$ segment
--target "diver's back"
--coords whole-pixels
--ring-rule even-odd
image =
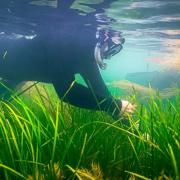
[[[43,76],[45,71],[46,71],[46,52],[44,46],[43,40],[40,36],[36,34],[32,35],[8,34],[4,33],[0,35],[0,51],[1,55],[0,66],[0,76],[1,78],[10,79],[16,79],[29,80],[33,79],[37,77]]]

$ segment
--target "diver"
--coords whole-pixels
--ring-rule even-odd
[[[0,47],[2,52],[6,50],[6,54],[4,54],[4,58],[0,62],[0,76],[4,83],[10,88],[15,88],[20,83],[26,81],[38,81],[52,83],[58,95],[63,101],[82,108],[104,111],[111,115],[115,119],[119,118],[122,113],[132,113],[136,106],[127,101],[114,99],[108,90],[98,68],[105,69],[107,65],[103,60],[105,59],[109,59],[113,56],[121,51],[124,40],[119,32],[105,29],[98,29],[95,36],[96,44],[92,50],[92,42],[84,44],[84,38],[79,38],[77,35],[72,42],[77,47],[68,52],[69,42],[69,36],[63,36],[63,40],[56,37],[57,34],[49,35],[46,41],[44,36],[40,38],[36,35],[32,36],[14,35],[9,36],[4,34],[0,36],[1,41],[4,42]],[[87,85],[88,86],[84,86],[75,81],[75,74],[80,74],[84,79]],[[82,32],[86,32],[84,28]],[[83,45],[85,49],[81,49]],[[58,44],[63,41],[60,45]]]
[[[33,31],[29,34],[23,33],[24,29],[20,28],[20,33],[16,32],[5,32],[0,33],[0,51],[1,55],[0,64],[0,81],[8,87],[8,88],[13,89],[19,84],[25,81],[37,81],[41,82],[52,83],[57,93],[61,100],[77,107],[107,112],[111,116],[115,119],[118,119],[122,114],[133,113],[136,107],[137,106],[125,100],[115,99],[111,94],[101,76],[99,68],[106,69],[106,63],[104,63],[104,59],[109,59],[118,53],[122,50],[122,46],[125,41],[120,32],[105,28],[97,28],[96,24],[92,25],[85,24],[81,21],[66,17],[67,18],[62,17],[60,22],[56,24],[52,21],[47,24],[43,24],[37,31]],[[87,86],[78,83],[75,79],[75,74],[80,74],[85,81]],[[0,93],[7,95],[10,91],[3,87],[0,88]]]

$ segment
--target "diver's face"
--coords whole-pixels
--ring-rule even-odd
[[[102,38],[99,34],[98,37],[101,37],[99,41],[96,45],[94,54],[95,56],[96,61],[101,69],[105,69],[106,67],[106,63],[103,62],[103,60],[109,59],[121,51],[122,47],[122,45],[125,41],[124,37],[123,39],[119,32],[115,32],[109,36],[108,33],[104,32],[104,35],[103,33]]]
[[[125,40],[124,38],[116,37],[113,39],[112,37],[110,41],[104,43],[102,47],[101,48],[101,55],[102,59],[109,59],[118,53],[122,50],[122,44],[123,44]]]
[[[106,48],[103,49],[102,57],[103,56],[102,58],[105,59],[110,59],[115,55],[121,51],[122,47],[122,45],[120,44],[118,45],[114,45],[110,46],[106,45]]]

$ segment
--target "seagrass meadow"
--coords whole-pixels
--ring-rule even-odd
[[[43,84],[38,84],[20,96],[13,95],[11,101],[5,101],[1,100],[0,105],[0,179],[21,179],[36,180],[57,179],[55,180],[66,179],[91,180],[115,179],[116,180],[127,179],[131,180],[138,179],[155,179],[159,180],[164,179],[173,179],[178,180],[180,177],[180,94],[178,93],[174,98],[163,100],[158,92],[152,95],[142,103],[137,96],[136,92],[127,97],[138,105],[136,112],[131,116],[126,117],[129,122],[129,126],[123,125],[122,119],[115,121],[105,113],[92,111],[76,108],[67,104],[62,103],[57,97],[51,86],[46,86]]]
[[[180,180],[180,0],[0,0],[0,180],[145,180]],[[88,87],[88,94],[93,90],[93,97],[107,95],[106,86],[115,98],[130,102],[133,110],[133,104],[137,105],[133,114],[122,114],[120,118],[115,120],[104,112],[82,109],[63,102],[66,87],[71,87],[75,81]],[[72,92],[73,96],[83,98],[86,94],[77,87],[77,94]],[[46,82],[54,84],[45,84],[40,82]],[[61,97],[59,99],[55,89]],[[86,104],[92,104],[88,100]],[[92,100],[90,95],[87,99]]]

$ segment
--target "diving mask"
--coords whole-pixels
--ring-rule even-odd
[[[112,30],[102,30],[102,29],[98,31],[97,30],[96,37],[98,40],[97,44],[96,45],[94,55],[95,53],[95,58],[98,64],[101,69],[105,69],[107,65],[102,61],[105,59],[109,59],[113,56],[120,52],[122,49],[122,45],[125,41],[125,39],[121,36],[120,32],[119,32]]]

